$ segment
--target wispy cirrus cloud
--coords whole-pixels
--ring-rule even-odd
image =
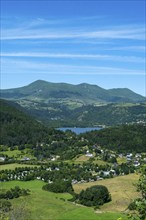
[[[4,40],[21,40],[28,39],[26,40],[37,39],[74,39],[78,38],[85,39],[120,39],[141,40],[145,40],[145,30],[144,26],[134,26],[129,25],[125,26],[116,26],[100,28],[92,30],[91,29],[87,31],[82,28],[77,27],[71,28],[67,27],[66,29],[63,29],[63,27],[52,29],[48,27],[44,28],[40,28],[38,27],[34,29],[29,28],[31,27],[23,28],[22,26],[17,28],[12,29],[8,29],[2,30],[1,39]]]
[[[117,56],[112,55],[92,54],[81,54],[57,53],[41,53],[23,52],[19,52],[15,53],[2,53],[1,56],[4,57],[27,57],[48,58],[57,58],[74,59],[82,59],[105,60],[111,60],[117,62],[117,61],[122,62],[132,62],[143,63],[145,62],[145,58],[133,56]]]
[[[133,51],[144,52],[145,54],[146,49],[146,45],[140,46],[135,46],[137,45],[133,46],[124,46],[112,47],[108,48],[108,47],[104,49],[107,50],[112,50],[115,51],[113,50],[118,51]]]
[[[145,75],[145,71],[137,69],[138,70],[132,69],[122,68],[118,68],[109,66],[103,67],[105,66],[99,66],[79,65],[66,65],[57,63],[41,62],[36,62],[28,60],[18,60],[6,58],[2,60],[2,69],[3,73],[9,73],[14,74],[12,73],[23,74],[28,74],[30,70],[30,72],[35,74],[36,73],[55,74],[66,75],[70,74],[77,75]]]

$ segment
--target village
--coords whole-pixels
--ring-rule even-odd
[[[112,151],[102,149],[99,145],[94,145],[88,149],[87,145],[83,155],[77,155],[76,160],[64,161],[59,159],[61,158],[57,155],[52,155],[46,160],[40,160],[32,159],[26,156],[24,156],[19,160],[14,157],[9,157],[3,154],[0,158],[0,164],[6,164],[17,163],[21,166],[22,163],[23,167],[17,167],[13,170],[9,169],[2,170],[0,171],[1,181],[9,181],[14,180],[27,181],[36,179],[37,180],[41,180],[48,183],[51,183],[57,179],[67,181],[65,180],[70,180],[72,184],[91,182],[97,181],[98,180],[102,180],[106,178],[113,178],[117,176],[126,175],[130,173],[138,173],[141,166],[146,163],[146,153],[133,153],[121,154],[123,153],[118,154]]]

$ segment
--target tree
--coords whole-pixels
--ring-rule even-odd
[[[71,181],[57,180],[55,182],[48,184],[45,185],[41,188],[44,190],[45,190],[57,193],[62,193],[64,192],[73,193],[73,188],[71,184]]]
[[[109,192],[107,188],[105,186],[101,185],[97,185],[86,189],[87,190],[82,190],[78,196],[77,197],[78,202],[84,205],[89,206],[95,206],[102,205],[107,202],[111,201],[111,197]]]
[[[138,191],[142,193],[141,194],[142,198],[140,199],[138,200],[140,201],[136,201],[136,210],[138,211],[138,215],[141,220],[142,220],[146,219],[146,166],[144,166],[141,171],[141,173],[137,186]]]

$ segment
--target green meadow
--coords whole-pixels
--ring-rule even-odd
[[[26,208],[26,212],[30,212],[30,220],[84,220],[82,219],[89,220],[116,220],[122,216],[122,220],[127,220],[128,218],[121,212],[111,211],[95,210],[92,208],[79,205],[68,201],[72,196],[70,194],[66,193],[61,193],[55,194],[57,193],[47,192],[42,190],[42,186],[44,185],[44,182],[36,180],[32,181],[23,182],[25,181],[19,181],[1,182],[0,185],[1,189],[7,189],[12,188],[16,186],[18,186],[22,188],[29,189],[31,190],[30,195],[11,200],[12,203],[14,207],[18,207],[19,209],[19,206],[25,204]]]
[[[13,163],[11,164],[5,164],[0,166],[0,170],[4,170],[7,169],[10,170],[8,169],[14,170],[15,168],[22,167],[38,167],[38,165],[34,165],[24,164]]]
[[[7,155],[9,157],[14,157],[15,159],[19,159],[20,160],[25,157],[28,157],[32,159],[35,159],[35,157],[31,155],[31,151],[28,149],[21,150],[21,151],[17,149],[13,150],[8,149],[7,151],[3,151],[2,153],[3,155]]]

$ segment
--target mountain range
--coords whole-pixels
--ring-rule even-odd
[[[30,115],[34,117],[45,124],[50,127],[63,127],[80,126],[84,127],[93,126],[97,126],[102,125],[111,126],[125,123],[146,122],[146,108],[145,97],[135,93],[127,88],[123,89],[118,88],[106,90],[96,85],[92,85],[84,83],[78,85],[74,85],[65,83],[54,83],[38,80],[28,85],[20,88],[18,88],[1,90],[1,98],[12,101],[11,104],[20,109],[26,112]]]
[[[20,88],[10,89],[1,90],[1,97],[7,99],[35,99],[52,100],[63,99],[61,100],[68,99],[84,104],[106,103],[123,102],[142,102],[146,99],[144,97],[126,88],[120,89],[121,88],[115,89],[109,89],[107,90],[100,87],[96,85],[91,85],[86,83],[78,84],[80,85],[75,85],[64,83],[55,83],[47,82],[42,80],[38,80],[26,86]]]

